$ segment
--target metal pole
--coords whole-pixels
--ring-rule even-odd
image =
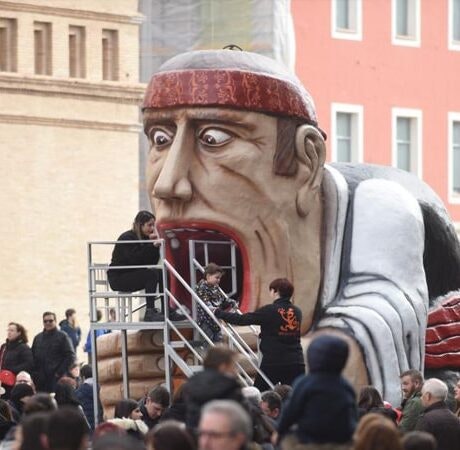
[[[129,387],[129,374],[127,344],[127,330],[122,328],[121,333],[121,348],[122,366],[123,388],[123,392],[124,398],[130,398]]]
[[[96,305],[97,299],[92,297],[95,291],[94,274],[92,268],[92,247],[90,242],[87,245],[88,269],[88,279],[89,287],[88,285],[89,300],[90,322],[90,331],[91,353],[91,359],[93,380],[93,384],[92,388],[93,392],[93,401],[94,421],[95,427],[98,423],[99,411],[98,393],[98,374],[97,359],[96,330],[93,329],[93,324],[97,319]]]
[[[98,424],[99,410],[99,403],[98,376],[97,353],[97,339],[96,330],[92,329],[90,330],[91,346],[91,359],[93,380],[93,384],[92,388],[93,394],[93,400],[94,422],[95,426],[99,425]]]

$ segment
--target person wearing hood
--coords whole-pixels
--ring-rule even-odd
[[[68,335],[72,343],[75,352],[81,340],[81,329],[77,322],[76,315],[76,310],[72,308],[68,308],[65,312],[66,319],[62,320],[59,324],[60,329]]]
[[[237,353],[227,347],[216,346],[209,349],[203,361],[204,370],[193,375],[185,384],[183,388],[183,395],[186,406],[186,427],[194,433],[198,426],[202,407],[207,403],[213,400],[234,400],[240,403],[244,402],[241,386],[236,377],[237,370],[236,365]]]
[[[32,346],[32,351],[34,362],[34,380],[38,391],[45,392],[53,392],[57,382],[62,376],[66,374],[72,364],[75,360],[75,354],[70,339],[66,333],[57,329],[56,316],[54,312],[44,312],[43,319],[44,330],[35,336]]]
[[[8,399],[15,382],[15,378],[18,373],[22,371],[31,371],[33,367],[33,359],[31,350],[27,343],[28,341],[27,332],[23,326],[14,322],[9,322],[7,330],[7,338],[5,343],[0,348],[0,368],[2,371],[7,371],[11,372],[9,380],[2,380],[2,387],[6,390],[2,397],[4,399]]]
[[[287,434],[293,425],[297,425],[294,438],[301,444],[335,444],[346,446],[351,440],[357,421],[357,412],[356,395],[352,386],[341,374],[348,358],[349,350],[347,342],[335,335],[321,335],[312,340],[306,354],[309,373],[301,378],[297,379],[293,386],[293,390],[281,415],[278,427],[278,434],[281,438]]]
[[[294,291],[294,287],[290,281],[284,278],[279,278],[272,281],[269,286],[269,294],[273,302],[260,308],[253,312],[243,314],[226,312],[221,309],[217,309],[214,314],[218,318],[228,323],[236,325],[259,325],[261,329],[260,336],[260,349],[263,356],[260,366],[261,371],[270,379],[273,384],[291,384],[299,376],[305,374],[305,367],[302,349],[300,341],[300,331],[302,319],[302,311],[290,301]],[[255,379],[254,386],[262,392],[271,388],[258,373]]]

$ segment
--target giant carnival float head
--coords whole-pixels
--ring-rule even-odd
[[[144,129],[151,145],[146,168],[148,193],[157,218],[158,233],[165,241],[167,259],[184,275],[189,271],[189,241],[233,241],[237,247],[237,296],[244,311],[251,311],[270,302],[268,287],[273,278],[286,277],[293,282],[295,289],[293,300],[303,311],[302,332],[310,333],[332,332],[342,334],[354,343],[354,350],[363,361],[363,380],[373,383],[389,401],[397,402],[400,396],[399,375],[409,368],[423,370],[425,358],[425,336],[430,308],[443,308],[444,296],[460,287],[460,246],[442,202],[428,186],[410,174],[392,168],[360,164],[325,164],[325,134],[319,127],[312,97],[294,75],[273,60],[250,52],[223,50],[205,50],[181,54],[164,63],[151,79],[143,102]],[[460,367],[458,355],[453,363],[440,362],[438,366]]]

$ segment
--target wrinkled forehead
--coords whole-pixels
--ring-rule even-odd
[[[186,106],[190,107],[203,106],[221,106],[245,110],[255,111],[277,116],[297,117],[315,125],[317,121],[313,100],[297,78],[286,69],[275,61],[255,53],[224,50],[208,50],[187,53],[179,55],[166,62],[152,77],[144,98],[143,109],[159,109]]]
[[[158,109],[154,108],[148,108],[144,110],[144,114],[143,121],[146,128],[150,122],[162,123],[160,122],[177,122],[181,120],[188,120],[200,122],[207,122],[226,123],[244,126],[248,128],[254,129],[265,119],[271,121],[276,119],[262,113],[247,111],[243,111],[238,109],[225,107],[194,107],[183,107]]]

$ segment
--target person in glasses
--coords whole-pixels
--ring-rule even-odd
[[[45,392],[53,392],[57,382],[68,370],[75,360],[75,353],[71,342],[67,334],[57,328],[56,315],[52,312],[43,312],[43,331],[37,334],[33,340],[32,349],[34,364],[34,371],[33,376],[38,391]]]
[[[215,400],[208,403],[203,409],[198,430],[198,438],[199,450],[239,450],[246,449],[251,440],[252,432],[252,426],[249,414],[236,402],[232,400]]]

